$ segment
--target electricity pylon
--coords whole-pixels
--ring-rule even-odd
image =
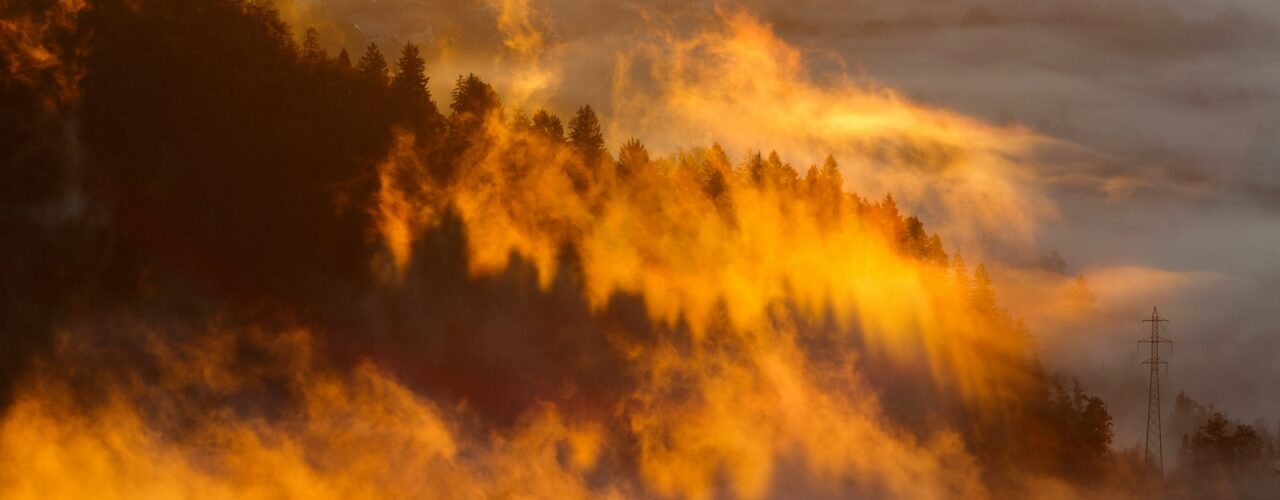
[[[1150,343],[1150,358],[1142,363],[1150,366],[1145,453],[1146,464],[1150,467],[1154,465],[1159,474],[1163,476],[1162,426],[1160,396],[1160,375],[1159,370],[1161,365],[1167,366],[1167,362],[1161,361],[1159,353],[1161,344],[1169,344],[1172,353],[1172,341],[1161,336],[1161,328],[1167,330],[1168,319],[1160,317],[1157,309],[1153,307],[1151,318],[1142,320],[1143,323],[1150,323],[1150,335],[1148,339],[1137,340],[1138,344],[1145,343]]]

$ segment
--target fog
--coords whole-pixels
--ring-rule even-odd
[[[1280,4],[1264,1],[1154,1],[1086,2],[1062,0],[967,2],[911,1],[745,1],[745,8],[764,18],[783,39],[801,49],[814,82],[853,79],[861,84],[894,88],[915,100],[1002,125],[1023,126],[1078,147],[1085,153],[1036,160],[1032,174],[1058,214],[1038,222],[1032,249],[967,248],[997,266],[997,284],[1014,287],[1053,250],[1064,258],[1066,275],[1084,274],[1094,281],[1101,313],[1068,324],[1045,315],[1034,301],[1006,296],[1011,311],[1028,319],[1047,350],[1049,363],[1102,393],[1117,414],[1117,446],[1130,446],[1142,433],[1146,375],[1133,343],[1142,334],[1140,321],[1155,305],[1172,321],[1169,336],[1175,340],[1165,399],[1181,390],[1245,420],[1280,416],[1280,400],[1266,381],[1280,379],[1280,362],[1275,359],[1280,313],[1273,306],[1280,283],[1280,85]],[[723,2],[578,2],[551,0],[527,3],[534,27],[546,36],[547,63],[561,78],[529,103],[565,112],[589,102],[609,118],[613,102],[607,82],[619,58],[658,25],[675,34],[739,4]],[[511,57],[495,20],[499,2],[298,0],[296,10],[317,24],[331,23],[326,43],[356,52],[368,39],[393,45],[409,39],[435,48],[432,90],[442,96],[456,75],[470,70],[499,82]],[[1148,285],[1123,291],[1125,271],[1144,269],[1127,277]],[[609,141],[620,142],[628,124],[614,123]],[[1146,279],[1152,272],[1176,278],[1177,285]]]

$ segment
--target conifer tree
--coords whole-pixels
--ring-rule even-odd
[[[723,174],[729,173],[731,169],[731,163],[728,155],[720,144],[714,142],[710,148],[708,161],[711,166]]]
[[[517,108],[514,112],[511,121],[511,126],[513,130],[520,132],[527,133],[531,132],[533,128],[533,124],[529,116],[523,108]]]
[[[776,151],[771,150],[770,154],[765,157],[760,182],[776,186],[783,181],[784,169],[781,158]]]
[[[979,263],[975,269],[971,286],[971,303],[974,308],[992,318],[997,318],[996,299],[994,286],[985,264]]]
[[[646,166],[650,160],[647,150],[643,144],[636,138],[632,138],[623,143],[619,150],[617,164],[619,175],[624,176],[632,175],[638,172]]]
[[[404,45],[401,56],[397,62],[395,74],[392,81],[392,86],[402,98],[409,100],[413,105],[419,105],[430,101],[430,96],[428,88],[428,78],[425,74],[425,63],[417,46],[410,41]]]
[[[823,179],[828,186],[834,189],[838,192],[843,192],[843,179],[837,163],[833,156],[829,154],[824,161],[822,169],[822,175]]]
[[[371,81],[376,82],[384,86],[387,85],[387,79],[388,67],[385,59],[378,47],[375,43],[370,43],[356,67],[358,73]]]
[[[336,59],[337,64],[344,69],[351,69],[351,61],[348,53],[345,47],[340,52]]]
[[[474,74],[470,74],[465,77],[459,76],[451,94],[452,100],[450,106],[451,112],[450,121],[456,133],[460,133],[466,135],[475,132],[488,116],[501,107],[501,102],[494,88]]]
[[[532,123],[533,131],[538,134],[554,143],[564,143],[564,128],[560,118],[550,113],[543,109],[539,109],[534,115],[532,119]]]
[[[1112,424],[1112,418],[1106,410],[1105,402],[1097,396],[1083,396],[1084,405],[1080,412],[1079,419],[1079,428],[1080,444],[1086,453],[1086,458],[1092,459],[1093,465],[1097,466],[1110,452],[1110,445],[1113,437]]]
[[[762,155],[758,151],[748,155],[746,163],[744,167],[744,171],[747,181],[754,185],[758,185],[762,183],[764,178],[765,164]]]
[[[325,61],[326,55],[320,44],[318,32],[315,28],[308,28],[305,32],[302,53],[303,62],[316,67]]]
[[[594,166],[601,160],[606,153],[605,144],[600,124],[590,104],[579,108],[575,116],[570,122],[569,139],[572,146],[587,165]]]

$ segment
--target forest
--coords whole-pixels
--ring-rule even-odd
[[[1114,441],[1109,405],[1070,378],[1047,369],[1032,330],[1002,307],[986,266],[968,262],[887,193],[847,193],[838,158],[799,167],[768,150],[728,151],[714,143],[675,151],[649,151],[642,138],[605,137],[601,116],[587,103],[570,113],[510,107],[482,76],[437,74],[414,43],[326,53],[315,30],[285,24],[271,3],[243,0],[33,0],[0,3],[6,64],[0,67],[0,335],[0,497],[105,496],[321,496],[748,497],[843,496],[904,497],[1153,496],[1254,498],[1276,493],[1277,438],[1264,423],[1245,424],[1179,394],[1166,437],[1166,481],[1151,473],[1140,450]],[[455,80],[450,96],[432,96],[428,78]]]

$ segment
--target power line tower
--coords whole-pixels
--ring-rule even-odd
[[[1159,316],[1157,308],[1153,307],[1151,318],[1142,320],[1142,323],[1150,323],[1150,333],[1147,339],[1137,340],[1138,344],[1145,343],[1150,344],[1150,358],[1142,363],[1150,366],[1148,405],[1145,451],[1145,457],[1148,467],[1155,467],[1163,476],[1162,428],[1160,395],[1160,374],[1159,370],[1161,365],[1167,366],[1167,362],[1161,361],[1159,353],[1161,344],[1169,344],[1172,353],[1172,341],[1161,336],[1161,330],[1167,330],[1169,320]]]

